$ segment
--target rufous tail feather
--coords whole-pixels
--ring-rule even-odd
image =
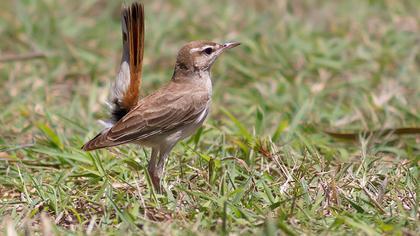
[[[124,6],[122,10],[121,17],[123,44],[123,51],[120,70],[118,74],[115,82],[112,87],[110,99],[112,108],[111,109],[111,122],[112,124],[118,121],[126,114],[137,104],[139,97],[139,91],[141,84],[142,67],[144,47],[144,10],[143,5],[137,2],[133,2],[130,6]]]
[[[135,107],[139,99],[139,91],[141,84],[142,67],[144,47],[144,9],[142,3],[135,2],[128,6],[123,6],[121,14],[121,19],[123,43],[123,50],[120,69],[111,89],[110,99],[109,97],[111,112],[111,119],[108,121],[102,121],[102,123],[106,128],[94,138],[85,144],[82,149],[87,151],[118,145],[103,139],[106,138],[106,134],[113,125],[123,117],[132,109]]]

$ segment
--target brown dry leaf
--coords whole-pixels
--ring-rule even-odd
[[[162,211],[162,209],[157,209],[153,207],[148,207],[145,209],[146,217],[149,219],[153,221],[160,222],[164,222],[172,220],[172,213],[168,212]]]

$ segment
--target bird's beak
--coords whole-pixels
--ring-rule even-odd
[[[220,56],[223,52],[230,48],[233,48],[240,45],[242,43],[234,42],[228,42],[230,43],[218,44],[220,45],[216,51],[215,55],[216,57]]]
[[[216,54],[216,56],[218,56],[222,54],[225,50],[236,47],[237,46],[241,44],[238,42],[229,42],[227,43],[221,44],[221,46],[217,49]]]
[[[226,43],[222,45],[223,47],[223,49],[228,49],[233,48],[240,45],[240,43],[238,42],[230,42]]]

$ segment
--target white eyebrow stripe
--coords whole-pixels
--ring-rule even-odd
[[[191,53],[204,50],[206,48],[210,48],[214,49],[214,47],[209,45],[205,45],[207,46],[204,46],[200,48],[194,48],[190,49],[190,53]]]

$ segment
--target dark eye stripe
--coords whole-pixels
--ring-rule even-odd
[[[213,52],[213,48],[209,47],[207,48],[206,48],[202,51],[205,53],[209,55]]]

